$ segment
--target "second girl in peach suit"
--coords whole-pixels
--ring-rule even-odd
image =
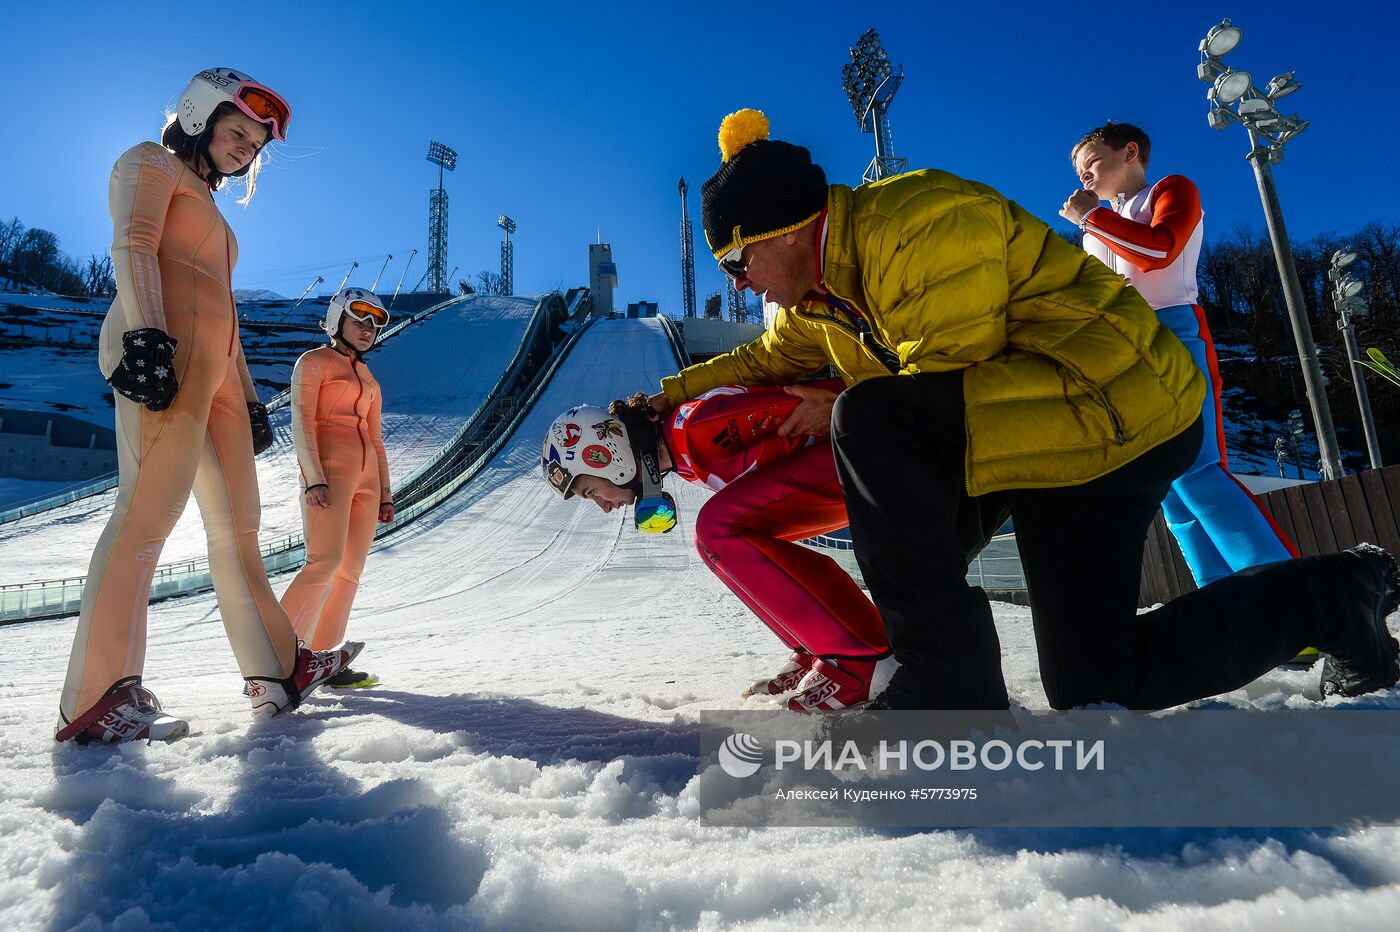
[[[308,561],[280,600],[298,634],[309,646],[336,643],[343,637],[363,567],[374,537],[376,520],[385,524],[393,520],[394,512],[386,455],[380,429],[381,389],[362,358],[388,320],[388,313],[374,293],[358,288],[346,288],[331,298],[323,327],[331,339],[330,344],[305,353],[295,365],[292,382],[293,435],[301,473],[303,518]],[[374,686],[379,678],[345,668],[327,680],[327,685],[343,688]]]

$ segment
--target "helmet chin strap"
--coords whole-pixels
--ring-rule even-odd
[[[659,421],[654,421],[631,408],[624,408],[621,416],[637,465],[637,476],[630,485],[637,496],[637,504],[650,500],[665,499],[674,508],[674,502],[664,490],[660,454],[661,445],[663,441]]]

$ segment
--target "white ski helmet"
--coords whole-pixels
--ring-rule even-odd
[[[590,475],[624,486],[632,482],[637,473],[636,461],[626,428],[621,421],[602,408],[582,404],[568,410],[554,420],[542,444],[541,455],[543,476],[553,489],[566,500],[572,497],[571,486],[579,476]]]
[[[211,116],[220,103],[232,103],[249,118],[269,126],[272,137],[285,142],[291,117],[290,107],[282,97],[270,88],[260,84],[247,75],[228,68],[214,68],[202,71],[193,77],[180,96],[176,114],[182,130],[191,137],[198,137],[207,129]]]
[[[349,287],[337,292],[329,301],[325,317],[321,326],[328,335],[334,337],[338,335],[342,318],[347,315],[356,320],[372,322],[376,329],[376,340],[379,331],[385,327],[389,320],[389,313],[377,296],[369,290],[356,287]]]

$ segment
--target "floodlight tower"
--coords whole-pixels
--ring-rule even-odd
[[[1285,116],[1276,111],[1275,102],[1301,88],[1291,71],[1272,78],[1264,93],[1255,88],[1248,72],[1233,70],[1220,60],[1237,46],[1243,33],[1227,19],[1211,29],[1199,45],[1198,79],[1213,85],[1206,95],[1209,103],[1208,124],[1218,131],[1236,122],[1245,126],[1252,149],[1246,157],[1253,166],[1289,314],[1319,445],[1323,479],[1336,479],[1342,475],[1340,455],[1323,378],[1306,313],[1306,308],[1270,165],[1283,161],[1283,147],[1310,124],[1296,115]]]
[[[692,225],[689,217],[687,199],[688,185],[682,176],[677,184],[681,200],[682,216],[680,230],[680,239],[684,318],[692,318],[696,316],[696,303],[695,280],[694,251]]]
[[[448,199],[443,186],[443,172],[455,170],[457,154],[454,149],[433,140],[429,146],[427,160],[439,166],[439,186],[430,193],[429,228],[429,265],[428,269],[429,291],[440,293],[446,290],[444,271],[447,251],[448,217]]]
[[[725,279],[726,291],[726,301],[731,321],[738,321],[742,319],[741,314],[746,317],[747,309],[742,294],[736,286],[734,279],[726,275]]]
[[[875,134],[876,155],[862,176],[866,183],[902,173],[907,169],[907,159],[895,157],[888,119],[888,110],[904,76],[902,66],[891,66],[876,29],[872,28],[865,32],[849,50],[852,61],[843,67],[842,84],[862,132]]]
[[[1356,259],[1358,254],[1349,250],[1338,250],[1332,255],[1328,278],[1333,284],[1333,301],[1337,316],[1337,328],[1342,332],[1348,357],[1349,371],[1354,383],[1360,417],[1372,468],[1379,470],[1382,466],[1379,442],[1364,375],[1365,369],[1357,362],[1358,352],[1352,320],[1353,315],[1365,315],[1369,313],[1367,301],[1361,295],[1365,283],[1346,270]]]
[[[503,240],[501,248],[501,295],[513,295],[513,247],[509,236],[517,230],[516,222],[502,213],[498,218],[497,224],[504,232]]]

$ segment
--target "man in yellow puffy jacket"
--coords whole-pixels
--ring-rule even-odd
[[[1008,704],[995,628],[985,594],[965,581],[967,516],[1012,514],[1030,596],[1043,684],[1054,708],[1108,701],[1140,709],[1161,708],[1239,687],[1313,643],[1331,645],[1323,691],[1352,695],[1393,685],[1400,676],[1399,649],[1384,625],[1400,587],[1395,561],[1379,547],[1275,564],[1238,574],[1145,615],[1135,617],[1145,533],[1170,483],[1193,462],[1201,445],[1204,380],[1187,350],[1124,280],[991,188],[940,171],[917,171],[853,189],[829,184],[805,148],[769,138],[766,117],[750,109],[728,116],[719,130],[723,163],[702,189],[705,232],[713,253],[738,288],[764,294],[782,308],[759,339],[664,380],[652,406],[662,412],[721,384],[788,384],[831,364],[850,387],[840,397],[795,385],[804,401],[784,429],[832,436],[858,559],[901,666],[876,708],[1005,709]]]

